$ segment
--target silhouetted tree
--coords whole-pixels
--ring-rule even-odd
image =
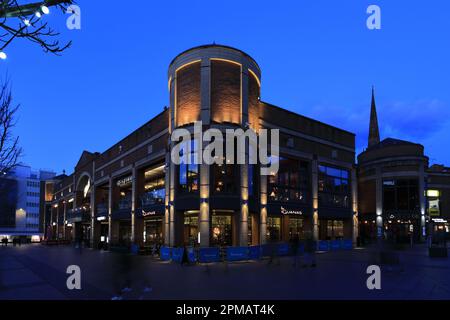
[[[54,7],[59,8],[65,12],[69,6],[73,3],[73,0],[48,0],[29,3],[25,1],[13,0],[0,0],[0,52],[3,52],[6,47],[16,39],[22,38],[37,44],[42,47],[45,52],[49,52],[55,54],[59,54],[71,46],[71,41],[63,45],[56,39],[59,33],[53,30],[43,18],[44,15],[49,12],[49,8]]]
[[[3,176],[16,166],[22,153],[22,149],[19,145],[19,136],[14,136],[12,131],[15,126],[15,116],[20,105],[13,105],[13,99],[8,81],[6,80],[4,83],[0,84],[0,175]]]

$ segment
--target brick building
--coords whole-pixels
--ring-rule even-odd
[[[242,246],[261,244],[271,241],[287,241],[297,238],[303,239],[310,236],[316,239],[356,239],[358,231],[357,185],[355,161],[355,134],[294,113],[260,100],[261,71],[257,63],[246,53],[230,47],[215,45],[208,45],[190,49],[177,56],[170,64],[168,73],[169,107],[125,138],[101,153],[83,152],[72,174],[59,176],[46,185],[47,206],[49,210],[44,222],[47,237],[68,240],[82,239],[91,246],[128,247],[132,244],[147,245],[154,243],[163,243],[170,246],[184,245],[215,246]],[[169,160],[174,144],[169,137],[176,128],[183,128],[192,132],[195,121],[202,121],[203,129],[216,128],[222,132],[228,129],[251,128],[257,133],[262,129],[280,129],[280,167],[279,172],[269,176],[259,175],[259,165],[215,164],[175,164]]]
[[[390,138],[380,141],[377,113],[374,94],[372,93],[371,115],[369,133],[368,148],[358,156],[358,199],[361,237],[371,241],[377,238],[393,242],[409,242],[412,236],[414,241],[418,242],[426,239],[427,234],[440,230],[444,231],[449,234],[448,223],[450,216],[450,169],[443,166],[437,165],[429,166],[429,159],[424,152],[424,146],[416,143]]]

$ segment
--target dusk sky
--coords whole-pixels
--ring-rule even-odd
[[[73,46],[59,57],[44,53],[37,45],[19,39],[7,48],[8,59],[0,62],[0,76],[3,80],[7,73],[11,81],[15,103],[21,103],[16,131],[25,154],[22,160],[33,167],[51,169],[59,173],[64,169],[71,173],[83,150],[102,152],[159,113],[168,105],[167,66],[177,54],[191,47],[214,42],[239,48],[252,56],[262,68],[262,100],[330,124],[357,134],[357,152],[361,152],[367,143],[371,86],[375,87],[381,133],[381,138],[394,137],[424,144],[431,163],[450,164],[450,4],[448,0],[422,1],[400,0],[344,1],[302,0],[280,1],[100,1],[78,0],[81,10],[82,30],[67,30],[65,23],[68,15],[54,11],[47,17],[53,28],[62,33],[61,40],[73,39]],[[369,30],[366,26],[367,8],[371,3],[381,6],[382,30]]]

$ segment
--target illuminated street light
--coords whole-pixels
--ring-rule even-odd
[[[49,8],[47,6],[43,5],[42,7],[41,5],[41,10],[44,14],[48,15],[50,12]]]
[[[5,52],[0,51],[0,59],[2,60],[6,60],[7,58],[7,56]]]

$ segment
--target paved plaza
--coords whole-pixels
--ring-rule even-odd
[[[40,245],[23,245],[19,247],[0,247],[0,300],[11,299],[101,299],[110,300],[126,287],[132,288],[121,295],[124,300],[135,299],[146,300],[171,299],[371,299],[450,299],[450,258],[430,259],[424,246],[418,246],[412,249],[400,251],[400,265],[382,268],[381,290],[368,290],[366,284],[368,276],[366,270],[371,261],[371,251],[367,249],[357,249],[350,251],[330,252],[317,254],[317,268],[294,268],[292,257],[284,257],[269,264],[267,260],[251,262],[227,263],[218,263],[207,265],[182,266],[147,256],[134,256],[88,249],[78,250],[70,246],[49,247]],[[81,269],[81,290],[68,290],[66,284],[67,277],[66,270],[69,265],[78,265]]]

